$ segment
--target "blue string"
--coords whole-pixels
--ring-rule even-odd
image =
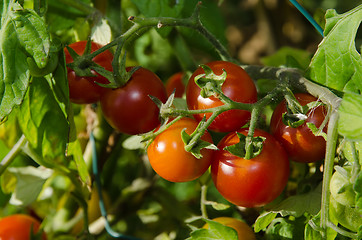
[[[102,215],[105,219],[105,228],[107,232],[111,237],[120,239],[129,240],[141,240],[141,239],[129,236],[124,235],[113,230],[110,225],[107,216],[107,212],[104,203],[102,193],[102,188],[99,174],[98,169],[98,164],[96,148],[95,140],[92,131],[90,134],[90,139],[92,146],[92,168],[99,196],[99,205],[101,212]]]
[[[299,3],[295,0],[289,0],[307,19],[316,29],[320,34],[323,38],[324,36],[323,29],[321,27],[313,18]]]

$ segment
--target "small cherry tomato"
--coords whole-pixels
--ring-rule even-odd
[[[236,230],[238,235],[238,239],[241,240],[256,240],[256,236],[255,236],[254,232],[251,227],[244,222],[238,219],[233,218],[229,217],[219,217],[212,219],[212,220],[222,224],[228,227],[230,227]],[[208,228],[208,224],[206,224],[202,227],[207,229]]]
[[[175,89],[176,89],[175,93],[175,97],[181,98],[183,95],[185,91],[185,86],[183,82],[182,83],[182,79],[184,75],[182,72],[178,72],[173,75],[166,81],[165,85],[168,96],[170,96]]]
[[[322,105],[307,112],[307,118],[301,126],[295,128],[285,125],[282,120],[282,115],[287,112],[285,100],[278,105],[274,111],[271,119],[270,128],[272,134],[283,146],[287,152],[289,157],[292,161],[308,163],[315,162],[324,158],[326,143],[325,139],[321,136],[315,136],[307,125],[307,123],[313,123],[318,128],[320,127],[327,113],[325,108]],[[317,98],[311,95],[304,93],[297,93],[295,96],[299,103],[303,106],[311,102],[317,101]]]
[[[196,128],[198,124],[195,120],[188,118],[183,118],[170,126],[170,127],[156,137],[148,147],[147,152],[151,166],[158,175],[167,180],[173,182],[182,182],[191,181],[203,175],[210,165],[211,161],[212,150],[208,149],[201,149],[202,158],[198,159],[184,149],[184,143],[181,137],[181,131],[186,128],[186,133],[191,134]],[[211,143],[212,141],[211,135],[207,132],[205,132],[201,139]]]
[[[73,69],[67,68],[67,72],[69,88],[70,100],[74,103],[82,104],[93,103],[99,101],[101,95],[105,89],[94,82],[105,84],[110,83],[107,79],[96,72],[92,70],[91,72],[97,76],[91,77],[87,77],[77,76]],[[113,56],[109,49],[95,56],[92,60],[97,64],[109,71],[112,71],[112,64]],[[72,48],[78,55],[82,55],[84,52],[87,42],[88,41],[81,41],[70,44],[68,47]],[[64,49],[65,55],[65,59],[67,64],[73,62],[73,59],[66,48]],[[99,43],[91,42],[91,52],[94,52],[102,47]]]
[[[205,64],[210,67],[215,74],[221,75],[225,69],[227,75],[226,79],[222,86],[222,90],[225,95],[234,101],[245,103],[253,103],[257,101],[257,93],[255,85],[253,81],[247,73],[239,66],[233,63],[224,61],[216,61]],[[217,107],[224,104],[217,98],[213,96],[204,99],[200,94],[201,89],[196,85],[194,78],[199,75],[204,73],[203,67],[198,67],[189,79],[186,90],[186,97],[188,108],[191,110],[207,109]],[[241,110],[229,110],[216,117],[209,127],[210,130],[221,132],[231,132],[239,129],[249,121],[251,115],[249,111]],[[201,121],[204,115],[206,115],[207,120],[211,116],[211,113],[193,115],[197,121]]]
[[[211,172],[214,184],[222,196],[230,202],[236,205],[246,207],[259,207],[271,202],[281,194],[287,183],[289,175],[289,163],[286,152],[273,136],[266,132],[256,129],[253,137],[260,136],[265,138],[262,149],[259,155],[251,159],[245,159],[232,154],[224,148],[235,144],[239,142],[239,138],[236,132],[231,132],[222,139],[217,146],[219,150],[214,152],[211,167]],[[246,136],[248,133],[248,129],[243,129],[238,132]]]
[[[35,235],[39,230],[40,226],[40,222],[34,218],[30,216],[22,214],[14,214],[16,215],[11,215],[0,219],[0,239],[3,240],[30,240],[31,238],[31,230]],[[43,233],[42,236],[42,240],[46,240],[47,238],[45,233]]]
[[[163,102],[166,102],[167,96],[163,83],[156,74],[145,68],[140,68],[135,71],[129,80],[124,86],[114,89],[106,89],[100,100],[102,110],[105,118],[112,127],[120,132],[133,135],[147,132],[152,130],[159,125],[159,109],[155,103],[150,99],[149,95],[156,97]],[[129,67],[125,70],[130,71],[131,67]]]

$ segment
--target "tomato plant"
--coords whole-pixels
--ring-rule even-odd
[[[181,137],[181,132],[184,128],[187,134],[191,134],[193,130],[195,130],[197,126],[197,122],[195,120],[188,118],[184,118],[178,121],[156,137],[147,148],[147,152],[151,166],[159,176],[167,180],[173,182],[185,182],[194,180],[204,174],[211,164],[211,158],[212,150],[206,149],[201,149],[202,158],[198,159],[189,152],[185,151],[184,144]],[[212,142],[211,135],[206,131],[202,138],[205,141]]]
[[[318,129],[326,118],[327,112],[323,106],[319,106],[310,110],[305,114],[306,116],[305,122],[301,125],[297,127],[292,127],[284,124],[282,118],[283,114],[287,112],[285,99],[275,109],[272,116],[270,126],[271,132],[276,139],[281,142],[287,152],[290,159],[294,161],[307,163],[310,162],[315,162],[324,158],[326,143],[325,139],[321,136],[316,136],[308,126],[307,123],[313,123]],[[303,106],[309,103],[319,100],[309,94],[301,93],[297,93],[295,96],[299,103]],[[323,130],[326,131],[326,126]]]
[[[5,240],[30,240],[32,235],[34,236],[38,233],[40,226],[40,222],[34,218],[30,216],[22,214],[14,214],[16,215],[11,215],[0,219],[0,239]],[[41,240],[46,240],[47,238],[44,232],[41,236]]]
[[[289,163],[285,151],[273,136],[261,130],[256,129],[254,136],[260,136],[265,137],[262,149],[259,155],[251,159],[246,159],[233,155],[224,148],[235,144],[240,141],[236,132],[229,133],[218,144],[219,151],[214,152],[211,167],[212,178],[217,189],[224,198],[238,206],[249,207],[255,207],[262,206],[272,201],[280,195],[284,189],[287,183],[289,174]],[[244,135],[247,135],[248,129],[244,129],[239,132]]]
[[[253,103],[257,101],[257,92],[253,81],[245,71],[239,66],[230,62],[220,61],[216,61],[205,64],[217,75],[221,75],[225,69],[227,74],[226,79],[222,86],[222,89],[225,95],[236,102]],[[186,98],[188,107],[192,110],[213,108],[224,104],[216,97],[212,96],[204,99],[200,94],[201,89],[197,85],[194,80],[196,76],[204,73],[203,67],[199,67],[192,75],[189,80],[186,89]],[[250,112],[243,110],[231,110],[224,112],[217,117],[208,128],[211,130],[222,132],[228,132],[238,130],[250,120]],[[204,114],[194,114],[195,119],[199,121],[203,118]],[[206,113],[206,118],[210,117],[212,113]]]
[[[219,217],[212,219],[212,220],[220,223],[224,225],[232,228],[236,230],[238,235],[238,239],[241,240],[256,240],[256,237],[251,227],[249,226],[244,222],[238,219],[233,218],[229,217]],[[204,228],[208,228],[208,224],[206,224],[205,223]]]
[[[69,89],[70,100],[75,103],[81,104],[98,102],[102,93],[105,89],[95,83],[97,82],[103,84],[110,83],[107,79],[98,73],[93,70],[91,71],[94,76],[77,76],[76,72],[68,67],[67,70]],[[113,56],[111,52],[107,50],[96,56],[92,60],[97,64],[109,71],[112,71],[112,64]],[[72,49],[79,55],[83,55],[86,47],[87,41],[78,41],[67,46]],[[66,63],[72,63],[73,59],[69,52],[67,48],[64,48],[65,56]],[[99,43],[91,42],[91,52],[95,51],[102,47]]]
[[[150,99],[150,95],[157,98],[163,102],[165,102],[167,97],[165,88],[158,76],[149,70],[144,68],[141,68],[136,71],[125,85],[116,89],[107,89],[106,92],[102,95],[100,100],[102,111],[109,124],[120,132],[130,134],[138,134],[147,132],[153,130],[160,123],[158,117],[159,113],[159,109],[155,103]],[[127,70],[128,72],[131,68],[130,66]]]
[[[169,77],[166,82],[165,85],[168,96],[171,95],[174,90],[175,90],[175,97],[181,98],[183,95],[185,91],[185,85],[183,82],[184,73],[180,72],[178,72]]]
[[[248,5],[235,1],[164,0],[152,1],[134,0],[122,1],[46,0],[4,0],[0,4],[0,217],[29,212],[42,221],[41,228],[45,230],[47,238],[56,240],[95,239],[208,239],[237,240],[238,236],[233,229],[210,219],[225,216],[243,220],[252,227],[256,239],[297,239],[314,240],[361,239],[362,179],[362,145],[361,24],[362,6],[358,0],[342,1],[304,0],[301,7],[296,1],[248,1]],[[193,75],[181,86],[180,73]],[[281,99],[286,99],[287,107],[276,107]],[[176,89],[176,98],[170,95],[170,89]],[[94,198],[95,188],[103,193]],[[98,218],[100,209],[106,217]],[[173,80],[180,85],[169,87]]]

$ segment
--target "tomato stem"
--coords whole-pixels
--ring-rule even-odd
[[[17,142],[8,153],[2,160],[0,164],[0,176],[1,176],[9,165],[14,161],[18,154],[22,151],[22,147],[26,144],[27,140],[25,136],[23,135],[22,135]]]
[[[200,205],[202,217],[207,219],[208,217],[206,206],[207,198],[207,190],[208,186],[206,185],[202,185],[201,188],[201,192]]]

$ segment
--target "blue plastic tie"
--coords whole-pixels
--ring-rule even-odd
[[[141,240],[141,239],[125,235],[117,232],[112,229],[109,223],[107,216],[108,215],[104,204],[102,193],[102,188],[99,174],[98,169],[98,164],[96,146],[94,137],[92,131],[90,134],[90,139],[92,146],[92,167],[93,173],[95,177],[96,184],[99,196],[99,205],[101,212],[102,215],[105,219],[105,228],[107,232],[111,237],[120,239],[129,240]]]
[[[321,27],[313,18],[299,3],[295,0],[289,0],[307,19],[316,29],[320,34],[323,38],[324,36],[323,29]]]

